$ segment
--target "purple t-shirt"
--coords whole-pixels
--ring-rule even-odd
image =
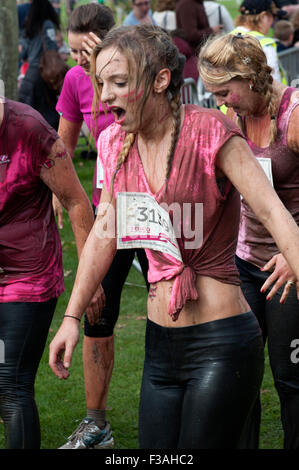
[[[106,115],[100,103],[100,107],[95,130],[92,120],[92,111],[93,89],[90,77],[85,73],[82,67],[77,65],[70,69],[65,76],[63,87],[57,104],[56,109],[66,120],[77,123],[81,122],[84,120],[89,130],[91,131],[96,142],[102,130],[111,124],[114,120],[113,116],[110,112]],[[95,207],[98,205],[101,191],[96,188],[96,166],[95,168],[93,182],[93,186],[92,201]]]
[[[42,302],[58,296],[64,291],[61,244],[52,207],[52,192],[40,177],[41,168],[46,163],[52,147],[59,135],[51,128],[38,112],[24,104],[6,100],[4,107],[4,117],[0,129],[0,302]]]
[[[261,164],[267,164],[271,169],[274,188],[283,204],[299,226],[299,154],[294,152],[288,145],[287,139],[288,135],[289,122],[294,109],[299,106],[299,100],[295,100],[291,102],[292,95],[296,89],[289,87],[284,91],[277,114],[277,124],[278,132],[274,143],[266,147],[259,147],[252,142],[245,133],[245,136],[250,147],[257,159],[262,158]],[[242,200],[241,209],[241,216],[237,249],[236,253],[238,257],[260,268],[266,264],[273,256],[280,252],[273,238],[259,220],[245,200]]]

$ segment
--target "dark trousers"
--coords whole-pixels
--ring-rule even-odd
[[[144,249],[124,249],[117,251],[110,267],[102,283],[106,298],[106,303],[96,324],[92,325],[89,324],[87,316],[85,314],[84,325],[84,334],[89,337],[108,337],[113,335],[114,327],[119,316],[120,302],[122,290],[136,254],[141,267],[147,288],[149,288],[149,285],[147,281],[148,261]]]
[[[34,384],[37,371],[44,349],[49,329],[56,305],[57,299],[52,299],[47,302],[30,302],[26,303],[20,302],[0,303],[0,338],[4,347],[4,353],[0,363],[0,415],[4,421],[6,445],[7,449],[39,449],[41,439],[39,418],[34,396]]]
[[[284,434],[284,449],[299,449],[299,364],[292,361],[291,355],[293,350],[291,344],[294,339],[299,339],[299,304],[294,286],[283,306],[279,302],[282,292],[282,288],[270,302],[266,300],[267,293],[260,293],[261,287],[269,275],[250,263],[244,261],[237,257],[236,261],[242,283],[242,290],[246,299],[257,318],[263,333],[264,344],[268,339],[268,353],[275,386],[279,396],[281,408],[281,417]],[[259,442],[259,432],[261,417],[261,411],[260,398],[258,397],[255,406],[248,422],[248,426],[242,442],[242,448],[258,448]]]
[[[264,363],[263,346],[260,329],[252,312],[193,326],[173,328],[162,327],[148,320],[146,332],[145,360],[141,391],[139,419],[139,439],[141,448],[154,449],[204,449],[237,448],[241,433],[250,410],[257,397],[262,380]]]

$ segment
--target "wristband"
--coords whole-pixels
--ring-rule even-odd
[[[67,317],[73,318],[76,319],[79,323],[81,319],[75,316],[69,315],[64,315],[64,318]]]

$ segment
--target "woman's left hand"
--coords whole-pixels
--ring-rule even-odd
[[[101,39],[95,34],[91,32],[87,34],[89,35],[84,36],[84,39],[82,43],[84,50],[83,54],[86,59],[90,62],[90,58],[93,50],[95,46],[101,42]]]
[[[105,305],[105,294],[102,285],[100,285],[96,291],[89,305],[86,310],[86,314],[88,318],[89,323],[93,326],[98,319],[99,319],[102,309]]]
[[[295,285],[297,289],[297,296],[299,300],[299,283],[293,273],[287,262],[282,254],[279,254],[272,257],[270,261],[260,270],[264,271],[273,271],[271,275],[267,279],[261,288],[261,292],[264,292],[268,289],[273,285],[268,295],[267,296],[267,300],[271,300],[280,288],[285,284],[282,295],[280,299],[280,303],[283,304],[287,298],[292,287]]]
[[[79,340],[79,322],[74,318],[65,317],[58,331],[55,336],[50,345],[49,360],[49,365],[56,376],[60,379],[66,379],[70,376],[68,370],[71,365],[73,352]]]

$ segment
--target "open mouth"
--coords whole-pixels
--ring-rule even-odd
[[[112,106],[114,107],[110,107],[110,109],[112,112],[114,116],[115,120],[116,123],[121,124],[124,120],[125,114],[125,110],[123,108]]]

